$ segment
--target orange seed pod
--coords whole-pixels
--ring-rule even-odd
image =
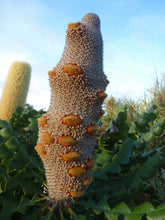
[[[82,184],[82,185],[86,187],[86,186],[90,185],[93,181],[92,177],[90,175],[90,177],[84,180]]]
[[[72,176],[80,177],[86,173],[87,171],[87,169],[83,167],[74,167],[69,169],[69,174]]]
[[[46,155],[46,151],[45,147],[41,144],[37,144],[35,147],[35,149],[39,155],[39,156],[43,156]]]
[[[80,153],[76,151],[71,151],[68,153],[62,154],[62,157],[64,161],[74,162],[75,161],[80,159],[81,157],[81,153]]]
[[[87,167],[90,169],[94,167],[96,163],[94,159],[92,158],[87,162],[86,163]]]
[[[44,144],[49,144],[49,145],[54,143],[54,138],[47,132],[43,132],[43,134],[42,132],[40,136],[41,138],[41,139]]]
[[[100,116],[103,116],[105,113],[105,111],[103,110],[100,111]]]
[[[77,126],[81,124],[82,124],[82,122],[81,118],[76,115],[70,115],[63,117],[62,120],[63,123],[68,125],[71,126]]]
[[[103,92],[98,92],[97,95],[97,97],[101,99],[103,102],[107,96],[107,94]]]
[[[43,116],[37,119],[38,123],[39,128],[40,127],[44,127],[47,123],[47,119],[48,121],[47,116]]]
[[[66,147],[73,146],[77,144],[77,140],[74,138],[70,136],[59,136],[58,139],[58,143],[63,146]]]
[[[71,198],[72,197],[79,197],[85,194],[85,190],[83,189],[82,189],[78,191],[70,191]]]
[[[87,129],[87,133],[92,135],[96,133],[97,131],[97,126],[95,125],[90,125],[92,126],[88,126]]]
[[[81,23],[79,22],[75,22],[77,23],[69,23],[68,26],[68,30],[70,30],[78,27]]]
[[[63,68],[64,72],[69,74],[70,75],[79,75],[83,73],[83,71],[81,67],[75,64],[66,64],[68,65],[64,65]]]
[[[49,71],[48,70],[49,79],[50,79],[54,78],[52,77],[55,76],[56,72],[54,68],[53,70]]]

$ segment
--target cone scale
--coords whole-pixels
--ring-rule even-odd
[[[81,22],[73,23],[69,24],[66,36],[66,42],[63,54],[61,59],[53,71],[49,72],[49,79],[51,90],[51,100],[48,112],[41,117],[38,121],[40,125],[37,145],[36,149],[39,153],[44,165],[47,181],[49,198],[55,203],[62,205],[68,204],[75,197],[82,196],[88,186],[92,181],[91,174],[91,170],[94,165],[93,155],[93,151],[96,144],[96,133],[97,129],[96,125],[102,114],[102,105],[103,101],[106,96],[105,91],[107,84],[107,80],[103,70],[103,44],[100,29],[100,18],[95,14],[91,13],[84,16]]]

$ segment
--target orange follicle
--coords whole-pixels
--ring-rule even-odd
[[[83,73],[83,71],[81,67],[75,64],[67,64],[63,66],[63,68],[64,72],[69,74],[70,75],[79,75]]]
[[[97,131],[97,126],[95,125],[90,125],[92,126],[88,126],[87,129],[87,133],[92,135],[96,133]]]
[[[74,126],[74,127],[79,125],[83,123],[82,122],[81,118],[76,115],[69,115],[64,117],[63,116],[62,121],[63,123],[69,125],[70,126]]]
[[[77,140],[71,136],[59,136],[58,139],[58,143],[63,146],[65,147],[74,146],[77,144]]]
[[[79,160],[81,157],[81,153],[80,153],[76,151],[71,151],[68,153],[62,154],[62,157],[64,161],[73,162]]]
[[[70,191],[70,196],[73,197],[79,197],[85,194],[85,190],[83,189],[82,189],[78,191]]]
[[[49,71],[48,70],[49,79],[52,79],[56,74],[56,72],[54,68],[53,70]]]
[[[70,30],[78,27],[81,23],[82,22],[78,22],[74,23],[69,23],[68,26],[68,30]]]
[[[92,177],[90,175],[90,177],[84,180],[82,184],[82,185],[86,187],[86,186],[90,185],[93,181]]]
[[[103,116],[105,113],[105,111],[103,110],[100,111],[100,116]]]
[[[44,144],[49,144],[49,145],[54,143],[54,138],[47,132],[43,132],[43,134],[42,132],[40,136],[41,138],[41,139]]]
[[[80,177],[86,173],[87,171],[88,170],[84,167],[74,167],[69,169],[69,174],[72,176]]]
[[[97,95],[98,98],[100,98],[100,100],[104,101],[107,96],[107,94],[103,92],[98,92]]]
[[[86,162],[87,167],[90,169],[94,167],[96,163],[94,159],[92,157],[89,161],[88,159],[88,162]]]
[[[45,147],[41,144],[37,144],[35,147],[35,149],[40,156],[45,156],[46,155],[46,151]]]
[[[40,127],[44,127],[47,123],[47,119],[48,121],[47,116],[43,116],[37,119],[38,123],[39,128]]]

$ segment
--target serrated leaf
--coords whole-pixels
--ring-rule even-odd
[[[142,137],[143,140],[147,142],[153,142],[155,139],[155,135],[151,132],[144,134]]]
[[[126,182],[126,186],[132,189],[136,190],[140,190],[144,187],[144,183],[140,177],[139,177],[138,173],[135,173],[131,175],[127,178]]]
[[[165,127],[165,119],[160,118],[157,123],[159,126],[164,127]]]
[[[104,199],[106,198],[101,198],[101,200],[98,200],[100,201],[96,204],[96,208],[92,210],[97,214],[98,216],[102,211],[105,212],[110,211],[110,208],[106,200]]]
[[[122,146],[120,148],[119,152],[112,158],[112,162],[114,163],[117,162],[120,164],[128,164],[129,162],[129,157],[132,153],[132,149],[134,141],[132,139],[128,139],[128,140],[124,142]]]
[[[1,129],[0,131],[0,135],[4,138],[9,138],[13,136],[14,134],[14,133],[10,125],[8,125],[8,126]]]
[[[148,111],[147,110],[147,114],[148,114],[152,113],[156,108],[157,110],[157,106],[156,105],[152,105]]]
[[[160,136],[163,130],[164,129],[160,126],[156,126],[158,127],[154,127],[152,130],[153,134],[157,136]]]
[[[147,220],[164,220],[165,218],[165,209],[163,210],[155,210],[151,212],[150,211],[147,215]]]
[[[151,157],[149,157],[146,163],[150,166],[154,167],[155,168],[160,167],[163,163],[164,165],[164,159],[161,155],[162,153],[161,152],[157,152],[156,154]]]
[[[0,159],[5,158],[12,158],[13,154],[14,155],[13,151],[12,151],[9,149],[3,144],[1,144],[0,147]]]
[[[144,214],[130,213],[126,213],[125,215],[124,213],[124,218],[125,216],[124,220],[142,220],[142,218]]]
[[[127,190],[124,184],[124,181],[120,180],[119,181],[112,184],[111,183],[110,190],[111,194],[117,196],[117,197],[121,195],[122,194],[128,193],[127,192]]]
[[[18,139],[14,136],[12,137],[6,142],[5,143],[6,146],[10,149],[15,151],[19,151],[18,150],[20,147]]]
[[[155,174],[156,173],[156,169],[155,168],[151,166],[146,163],[143,167],[139,169],[139,174],[142,179],[148,179],[152,178]]]
[[[108,220],[118,220],[118,216],[120,215],[111,211],[108,212],[105,212],[104,214]]]
[[[9,125],[8,121],[4,120],[1,120],[0,118],[0,128],[4,128],[9,126]]]
[[[106,173],[106,170],[102,168],[103,169],[100,168],[98,168],[92,171],[92,173],[94,178],[101,180],[108,180],[108,177]]]
[[[130,128],[128,132],[130,134],[135,134],[137,131],[137,127],[135,122],[133,121],[131,124]]]
[[[97,163],[101,165],[102,165],[110,161],[110,156],[108,152],[104,151],[102,151],[102,152],[96,155],[96,163]]]
[[[2,217],[4,215],[5,217],[6,214],[10,214],[16,211],[17,207],[17,202],[15,201],[8,201],[6,199],[3,203],[1,213]]]
[[[154,210],[154,208],[152,204],[148,202],[146,202],[142,204],[138,206],[137,205],[133,211],[133,213],[147,213]]]
[[[20,214],[24,214],[26,210],[27,206],[31,206],[32,204],[31,200],[24,196],[22,196],[19,204],[17,208],[17,212],[22,213]]]
[[[112,162],[112,163],[105,166],[104,169],[107,173],[118,173],[122,170],[121,169],[119,165],[118,162]]]
[[[93,209],[97,208],[96,207],[95,203],[92,198],[88,198],[90,199],[85,203],[85,208],[89,209],[89,208]]]
[[[112,211],[114,211],[118,213],[131,213],[131,211],[127,204],[123,202],[117,205],[117,206],[112,209]]]

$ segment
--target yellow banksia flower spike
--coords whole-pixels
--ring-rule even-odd
[[[11,66],[6,81],[3,91],[2,96],[0,102],[0,119],[9,121],[15,111],[17,107],[25,107],[26,100],[28,92],[31,74],[31,68],[29,64],[25,62],[14,62]]]

